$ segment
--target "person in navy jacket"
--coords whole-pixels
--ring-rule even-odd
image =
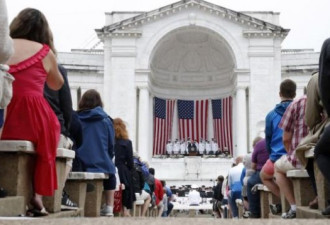
[[[113,216],[114,194],[116,185],[115,170],[114,164],[112,160],[114,156],[114,140],[115,135],[112,120],[103,109],[103,104],[99,93],[96,90],[92,89],[85,92],[80,101],[78,107],[78,115],[82,125],[83,137],[82,145],[77,149],[77,156],[84,165],[86,172],[104,173],[109,175],[108,179],[104,180],[104,186],[106,202],[101,211],[101,216]]]

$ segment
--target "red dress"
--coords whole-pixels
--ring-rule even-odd
[[[54,194],[54,190],[57,189],[57,181],[55,160],[57,147],[60,133],[60,126],[57,117],[43,96],[44,85],[47,77],[47,74],[43,66],[42,60],[49,53],[49,46],[43,45],[41,50],[31,57],[15,65],[11,65],[9,71],[15,78],[13,85],[13,96],[11,101],[7,108],[7,114],[1,139],[8,140],[27,140],[33,142],[36,150],[36,161],[34,177],[34,189],[35,193],[42,195],[50,196]]]

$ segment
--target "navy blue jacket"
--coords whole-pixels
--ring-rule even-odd
[[[87,172],[100,172],[108,174],[115,174],[115,167],[112,160],[114,156],[114,130],[112,121],[110,117],[105,113],[101,107],[96,107],[96,108],[89,110],[82,111],[78,113],[81,122],[83,134],[83,138],[82,145],[78,148],[77,152],[77,156],[81,160],[85,167]]]

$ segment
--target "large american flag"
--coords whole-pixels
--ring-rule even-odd
[[[216,140],[218,143],[220,150],[225,151],[226,147],[232,156],[233,151],[232,130],[232,99],[231,97],[227,97],[227,98],[212,100],[212,110],[213,120],[214,136]]]
[[[199,142],[200,138],[207,139],[207,129],[208,107],[208,100],[200,100],[192,101],[182,100],[178,100],[178,106],[179,128],[179,139],[185,139],[189,138],[192,140],[196,140]]]
[[[171,134],[173,122],[173,116],[174,110],[175,100],[168,100],[162,99],[155,97],[154,100],[154,132],[153,155],[157,155],[164,154],[166,153],[165,148],[166,144],[169,139],[171,139]]]

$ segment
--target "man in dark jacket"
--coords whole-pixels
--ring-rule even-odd
[[[45,82],[44,91],[44,96],[55,113],[58,119],[61,126],[61,134],[60,141],[58,147],[61,148],[72,149],[72,142],[69,137],[70,133],[69,132],[71,122],[72,112],[72,102],[70,89],[67,76],[67,71],[63,66],[59,65],[58,67],[60,72],[64,79],[64,83],[60,90],[56,91],[49,88]],[[61,203],[62,203],[61,207],[64,209],[73,209],[77,208],[77,204],[71,201],[67,193],[63,190]],[[72,159],[67,162],[64,184],[71,170],[72,166]]]
[[[144,202],[142,209],[142,216],[145,216],[148,209],[151,201],[151,196],[144,190],[145,181],[143,173],[141,168],[140,165],[135,163],[134,166],[133,172],[132,173],[134,188],[136,199],[137,201],[141,200],[145,201]]]

